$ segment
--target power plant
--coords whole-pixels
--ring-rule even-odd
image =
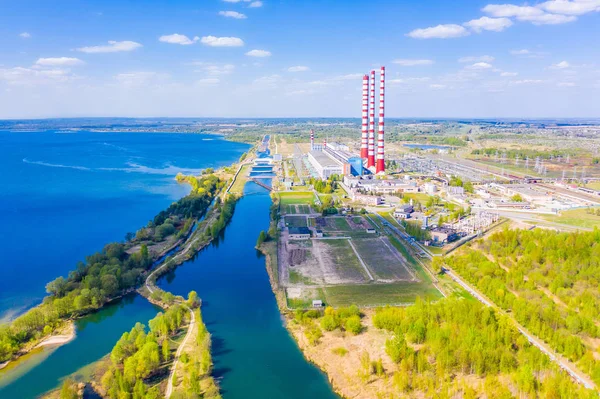
[[[314,144],[314,130],[310,134],[310,151],[308,155],[308,159],[311,165],[321,178],[325,179],[334,174],[354,175],[359,176],[365,174],[385,174],[385,123],[384,119],[385,111],[385,68],[383,65],[380,69],[379,90],[379,105],[377,137],[375,135],[375,121],[376,71],[372,70],[363,76],[362,83],[362,110],[360,156],[351,153],[341,145],[337,143],[327,145],[327,138],[324,138],[322,147]]]

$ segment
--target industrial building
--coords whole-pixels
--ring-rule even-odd
[[[314,131],[311,130],[310,141],[310,151],[308,155],[308,161],[320,178],[327,179],[333,174],[361,176],[366,173],[381,174],[385,172],[384,130],[385,88],[385,66],[380,68],[379,105],[379,111],[377,145],[375,145],[375,70],[370,71],[370,75],[363,75],[362,108],[361,147],[360,155],[351,153],[347,144],[333,143],[328,144],[326,138],[321,146],[314,143]]]
[[[321,179],[328,179],[332,175],[336,174],[340,175],[344,174],[344,164],[330,156],[326,152],[317,150],[313,150],[308,153],[308,159],[310,163],[315,170],[318,174]]]
[[[288,238],[290,239],[301,240],[306,240],[311,238],[311,232],[309,228],[307,227],[290,227],[289,230],[289,234]]]

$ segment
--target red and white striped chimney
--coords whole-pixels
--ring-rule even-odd
[[[323,145],[323,149],[324,151],[326,147],[327,149],[327,140],[328,139],[324,138]]]
[[[368,145],[368,150],[367,167],[371,167],[375,166],[375,112],[375,70],[370,71],[369,88],[369,122]]]
[[[380,89],[379,96],[380,94],[379,115],[378,140],[377,150],[376,173],[385,172],[384,144],[384,119],[385,99],[384,95],[385,85],[385,67],[382,65],[380,73]]]
[[[314,131],[315,130],[311,129],[310,134],[310,145],[311,151],[314,150]]]
[[[363,76],[362,97],[362,115],[361,138],[361,151],[360,155],[362,159],[367,159],[368,155],[368,100],[369,82],[369,78],[368,74]]]

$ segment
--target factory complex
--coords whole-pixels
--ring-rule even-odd
[[[311,131],[310,148],[308,159],[310,166],[321,179],[327,179],[333,174],[360,176],[364,174],[385,174],[385,168],[384,130],[385,124],[384,118],[385,110],[385,67],[382,66],[380,70],[379,101],[378,127],[377,144],[375,144],[375,70],[370,71],[370,75],[363,75],[362,100],[361,153],[356,155],[348,151],[348,147],[337,143],[329,144],[324,140],[322,145],[314,144],[314,131]]]

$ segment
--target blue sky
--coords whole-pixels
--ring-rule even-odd
[[[600,117],[600,0],[557,0],[523,3],[483,1],[327,1],[230,0],[58,1],[5,0],[0,8],[0,118],[106,116],[287,117],[359,117],[361,104],[361,75],[384,64],[387,71],[386,115],[390,117]]]

